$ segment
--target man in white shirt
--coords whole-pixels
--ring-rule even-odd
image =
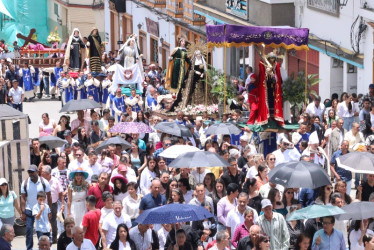
[[[260,193],[262,197],[268,197],[268,195],[269,191],[273,188],[277,188],[275,189],[279,190],[281,196],[283,196],[284,188],[282,185],[277,184],[269,182],[265,184],[260,187],[259,193]]]
[[[237,227],[237,226],[244,222],[244,212],[247,210],[251,210],[253,214],[253,222],[255,223],[257,220],[258,216],[257,211],[247,205],[248,203],[248,194],[243,192],[241,193],[240,193],[237,201],[238,205],[234,209],[229,212],[227,216],[226,223],[227,230],[230,234],[232,238]]]
[[[196,192],[196,196],[191,200],[190,200],[189,204],[200,206],[204,205],[205,206],[210,206],[212,210],[212,213],[214,213],[214,210],[213,201],[211,197],[205,195],[205,189],[204,184],[200,183],[201,184],[197,184],[195,191]]]
[[[276,159],[275,166],[279,165],[281,163],[292,161],[298,161],[300,158],[300,154],[296,148],[290,143],[286,137],[283,137],[280,142],[280,148],[272,153],[273,154],[274,154]]]
[[[21,87],[18,86],[18,79],[17,81],[16,79],[12,81],[12,88],[9,90],[8,95],[10,98],[11,104],[13,108],[23,112],[24,91]]]
[[[93,172],[91,173],[99,176],[102,171],[102,167],[97,161],[98,157],[96,153],[93,151],[88,154],[89,159],[88,162],[88,166],[91,170]]]
[[[137,250],[147,250],[151,248],[151,244],[153,243],[152,235],[152,231],[150,227],[152,225],[148,224],[138,224],[138,225],[130,229],[129,233],[130,237],[134,242]]]
[[[306,109],[306,113],[307,113],[313,117],[314,116],[319,116],[321,121],[322,121],[323,117],[323,112],[325,108],[324,104],[321,103],[321,98],[320,96],[316,96],[314,99],[314,101],[308,105]]]
[[[73,241],[66,247],[66,250],[78,250],[82,249],[92,250],[96,250],[96,249],[91,240],[87,239],[84,239],[84,234],[83,230],[80,226],[76,226],[72,228],[71,231],[73,237]]]
[[[116,236],[116,231],[119,224],[126,224],[127,228],[131,228],[132,223],[130,217],[126,214],[122,213],[123,206],[122,205],[121,201],[117,200],[113,202],[113,211],[107,215],[102,225],[103,235],[104,237],[102,238],[103,248],[109,248],[111,244],[114,240]]]
[[[84,169],[82,170],[88,173],[88,178],[85,180],[90,183],[92,174],[93,174],[92,170],[88,165],[88,161],[84,160],[84,154],[82,150],[80,149],[79,148],[76,152],[76,159],[69,163],[68,169],[72,172],[78,169],[79,168]]]

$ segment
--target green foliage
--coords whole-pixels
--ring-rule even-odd
[[[211,90],[212,95],[216,98],[222,103],[224,102],[224,74],[220,70],[216,70],[213,66],[209,65],[208,70],[207,81],[208,79],[208,83],[212,88],[212,92]],[[226,91],[226,100],[232,99],[236,97],[236,92],[234,88],[228,79],[227,75],[226,78]]]
[[[296,77],[295,78],[294,73],[284,81],[282,85],[283,97],[283,101],[287,100],[293,105],[298,104],[298,105],[304,102],[305,100],[305,71],[300,71],[302,72],[298,72]],[[307,96],[314,95],[312,96],[317,96],[317,94],[314,90],[310,89],[315,85],[319,83],[320,79],[318,78],[318,74],[309,74],[307,78],[308,78],[307,83]]]

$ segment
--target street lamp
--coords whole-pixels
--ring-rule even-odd
[[[137,26],[139,30],[140,30],[142,26],[141,22],[140,24],[139,22]]]

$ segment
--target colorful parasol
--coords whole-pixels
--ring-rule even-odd
[[[120,122],[112,127],[108,132],[113,133],[128,133],[126,134],[133,133],[137,134],[140,133],[152,133],[153,131],[147,124],[140,122]]]

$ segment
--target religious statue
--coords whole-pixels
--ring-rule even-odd
[[[142,55],[137,45],[136,39],[136,35],[135,34],[130,36],[130,37],[121,48],[119,51],[120,55],[120,64],[126,69],[131,67],[138,61],[142,61],[141,59]]]
[[[83,65],[86,57],[86,51],[85,47],[86,47],[81,36],[81,34],[78,28],[75,28],[69,38],[66,48],[65,53],[65,57],[64,66],[67,67],[67,66],[73,71],[78,71],[82,69],[83,69]]]
[[[88,38],[87,46],[89,47],[89,60],[90,68],[91,72],[101,72],[102,54],[102,42],[97,28],[95,27],[94,27],[91,32]]]
[[[258,102],[258,111],[255,123],[260,125],[267,124],[270,117],[277,122],[279,126],[284,126],[283,110],[282,93],[282,80],[280,70],[280,66],[277,61],[277,57],[275,53],[271,52],[265,57],[261,56],[262,59],[259,64],[259,82],[257,90]]]
[[[181,36],[178,40],[178,46],[174,49],[169,58],[169,62],[167,70],[166,79],[166,88],[169,89],[172,94],[177,94],[182,86],[187,75],[188,70],[191,64],[191,62],[187,55],[186,47],[186,39]]]

